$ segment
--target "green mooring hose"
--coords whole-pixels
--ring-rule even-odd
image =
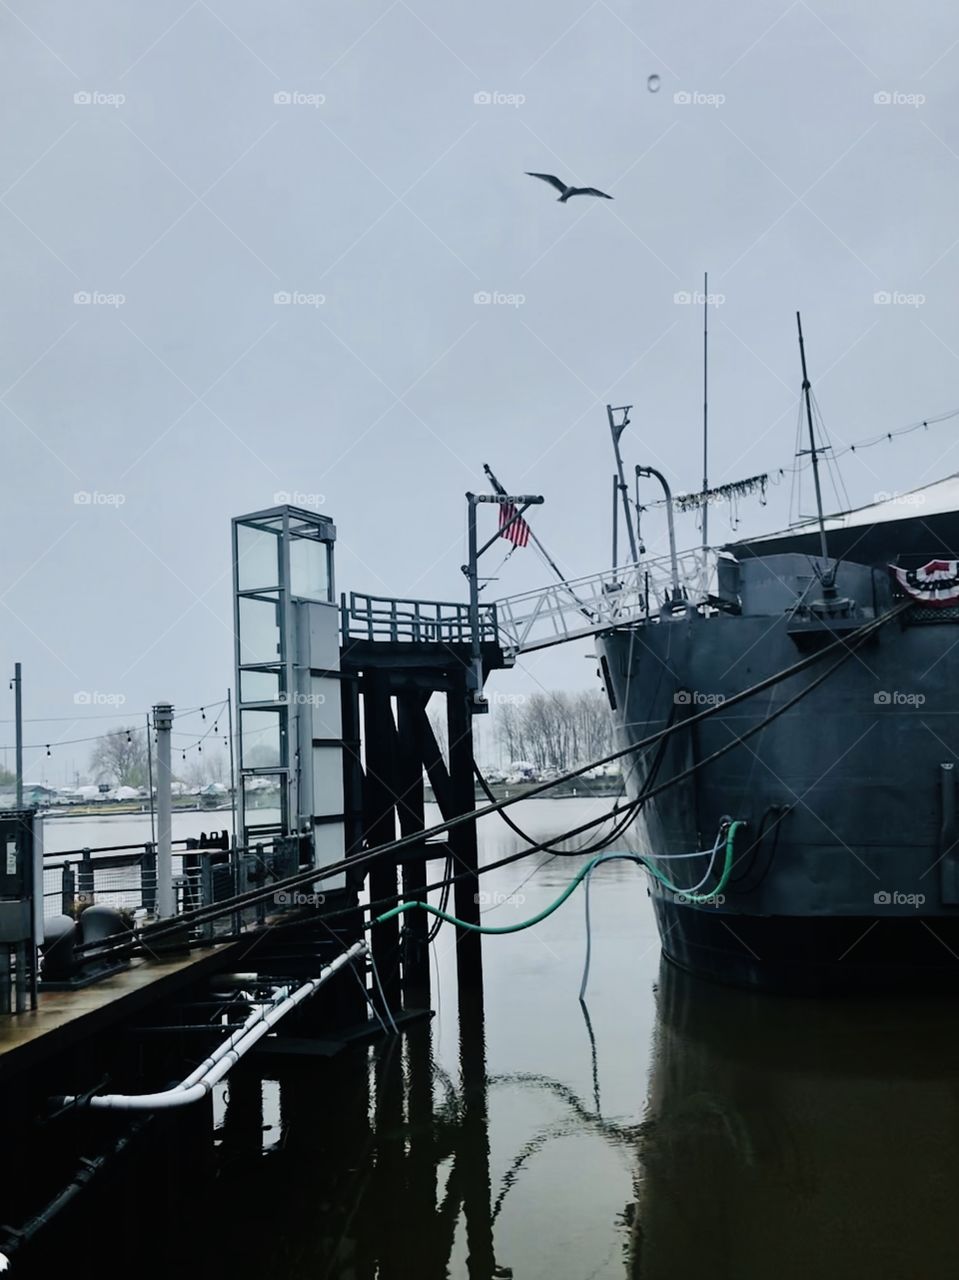
[[[497,935],[514,933],[533,927],[552,914],[563,904],[597,864],[607,858],[608,854],[595,857],[581,869],[556,900],[536,915],[528,920],[510,926],[485,926],[461,920],[424,902],[417,901],[403,902],[374,919],[373,923],[378,924],[413,909],[422,909],[444,921],[480,934]],[[637,858],[648,871],[669,890],[686,897],[688,901],[701,903],[711,900],[724,889],[729,880],[733,866],[733,853],[735,833],[745,823],[737,820],[730,823],[726,836],[724,865],[716,886],[707,894],[688,893],[680,886],[676,886],[645,859]]]

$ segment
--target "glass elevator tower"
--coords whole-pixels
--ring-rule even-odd
[[[339,613],[334,594],[334,524],[329,517],[286,504],[232,519],[235,654],[239,741],[238,837],[242,846],[277,836],[307,836],[312,846],[314,866],[325,866],[344,857],[344,786],[340,662]],[[324,888],[342,888],[343,878],[325,880]]]

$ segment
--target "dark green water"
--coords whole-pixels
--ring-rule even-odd
[[[186,1153],[168,1174],[189,1184],[189,1223],[157,1222],[156,1234],[97,1265],[101,1278],[147,1270],[154,1254],[165,1259],[157,1274],[333,1280],[515,1276],[516,1280],[715,1277],[719,1280],[790,1280],[794,1277],[939,1277],[959,1273],[954,1223],[959,1184],[959,1005],[940,1001],[831,1003],[758,997],[702,984],[660,965],[658,940],[642,877],[633,866],[616,862],[595,872],[592,895],[594,942],[587,1014],[577,999],[585,949],[581,894],[532,931],[484,940],[485,1002],[457,1008],[452,932],[444,927],[434,947],[434,1018],[395,1038],[324,1060],[309,1059],[264,1072],[251,1063],[235,1073],[217,1098],[215,1148],[199,1174]],[[534,870],[540,855],[483,878],[491,924],[528,918],[556,896],[580,862],[558,858]],[[516,816],[537,837],[574,825],[590,811],[589,801],[529,801]],[[481,825],[482,857],[491,862],[519,843],[497,818]]]

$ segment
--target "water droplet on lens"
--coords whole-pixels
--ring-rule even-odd
[[[647,80],[647,88],[649,92],[656,92],[660,89],[661,79],[659,75],[654,73],[649,76]]]

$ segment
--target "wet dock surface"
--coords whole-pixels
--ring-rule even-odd
[[[0,1020],[0,1078],[25,1068],[29,1061],[52,1056],[70,1044],[128,1016],[134,1012],[194,981],[208,971],[221,965],[226,948],[211,946],[190,951],[133,958],[126,967],[90,985],[72,990],[40,990],[37,1010],[11,1014]]]
[[[182,1180],[185,1207],[130,1252],[97,1249],[97,1277],[139,1274],[345,1280],[404,1277],[641,1278],[889,1277],[954,1275],[953,1207],[959,1187],[959,1003],[927,1000],[834,1002],[758,997],[697,982],[660,963],[658,939],[642,875],[629,863],[610,863],[596,871],[592,891],[593,950],[586,1010],[578,1001],[585,937],[581,896],[526,933],[484,939],[485,1003],[457,1005],[452,931],[443,927],[433,948],[434,1018],[411,1024],[404,1037],[351,1048],[333,1058],[250,1058],[215,1096],[212,1143],[204,1160],[170,1164],[168,1178]],[[490,924],[528,919],[558,895],[582,859],[534,857],[483,877]],[[522,804],[515,817],[536,838],[568,828],[606,800]],[[480,824],[482,860],[491,861],[519,846],[519,840],[494,816]],[[80,1213],[89,1246],[109,1227],[106,1188],[91,1192]],[[64,1221],[59,1246],[76,1259],[77,1225]]]

